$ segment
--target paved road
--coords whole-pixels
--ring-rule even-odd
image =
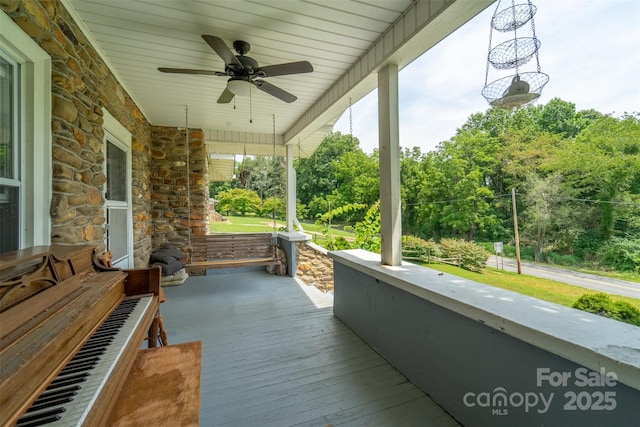
[[[640,299],[640,283],[632,282],[589,274],[580,272],[576,272],[533,263],[521,262],[521,267],[522,273],[527,275],[549,279],[603,292],[636,298]],[[517,272],[516,259],[498,257],[498,264],[496,264],[496,256],[491,256],[488,261],[487,265],[494,268],[498,265],[500,269]]]

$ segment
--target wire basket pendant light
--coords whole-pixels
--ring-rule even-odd
[[[491,21],[485,80],[485,85],[481,93],[492,106],[505,109],[516,108],[533,102],[540,97],[543,88],[549,80],[549,76],[541,71],[539,59],[539,50],[542,43],[536,38],[534,18],[537,8],[529,1],[523,4],[515,4],[515,0],[511,0],[510,6],[501,8],[501,0],[499,0]],[[515,74],[508,75],[488,83],[490,67],[498,71],[507,70],[515,70]],[[512,33],[512,37],[492,48],[493,36],[493,30],[503,33]],[[526,66],[531,64],[535,57],[535,67],[534,71],[526,71]],[[530,34],[524,34],[527,23],[530,28]],[[520,28],[522,33],[517,34]]]

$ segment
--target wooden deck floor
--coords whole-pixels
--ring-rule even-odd
[[[330,426],[458,426],[453,419],[333,316],[331,302],[291,278],[274,276],[261,271],[190,277],[182,286],[164,287],[168,299],[161,307],[171,344],[199,340],[203,343],[200,423],[202,427],[225,426],[241,427]]]

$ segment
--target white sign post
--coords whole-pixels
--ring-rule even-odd
[[[494,250],[496,254],[496,268],[499,268],[498,261],[498,254],[503,254],[503,242],[494,242]]]

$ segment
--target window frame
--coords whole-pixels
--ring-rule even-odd
[[[19,248],[40,245],[48,245],[51,241],[51,221],[49,213],[52,194],[51,176],[52,142],[51,119],[51,59],[47,53],[4,13],[0,11],[0,48],[20,64],[20,92],[21,96],[19,133],[20,137],[19,169],[21,185],[20,198],[20,227]]]
[[[0,209],[3,213],[12,210],[13,203],[17,203],[16,214],[1,218],[0,230],[9,236],[3,236],[0,246],[0,251],[8,248],[13,249],[13,245],[20,248],[20,227],[23,222],[20,200],[22,192],[22,186],[20,168],[20,107],[21,103],[20,64],[0,46],[0,60],[4,63],[9,64],[7,68],[0,68],[0,82],[2,82],[2,98],[0,98],[1,108],[6,106],[10,114],[0,118],[3,122],[2,125],[8,124],[7,129],[0,128],[0,131],[7,131],[6,137],[9,143],[7,145],[9,157],[2,160],[0,167],[9,167],[0,176]]]
[[[20,131],[19,124],[21,119],[20,114],[21,95],[20,90],[20,64],[11,56],[0,47],[0,58],[11,65],[11,76],[12,86],[10,90],[12,94],[11,106],[13,113],[11,119],[12,138],[17,146],[20,139]],[[16,147],[11,147],[13,152],[12,157],[12,175],[6,177],[0,176],[0,184],[20,187],[20,178],[20,154],[19,150],[15,150]]]
[[[114,265],[123,268],[133,268],[134,262],[133,203],[132,196],[132,134],[105,108],[103,111],[103,120],[104,136],[103,140],[105,157],[105,162],[103,166],[105,175],[107,175],[107,144],[111,144],[125,153],[126,170],[124,182],[126,183],[125,196],[125,200],[111,200],[106,196],[107,182],[104,183],[105,204],[104,202],[105,213],[108,217],[108,210],[113,209],[122,210],[126,211],[126,240],[127,256],[119,260],[114,260]],[[109,230],[106,230],[105,237],[105,246],[109,248],[108,238]]]

